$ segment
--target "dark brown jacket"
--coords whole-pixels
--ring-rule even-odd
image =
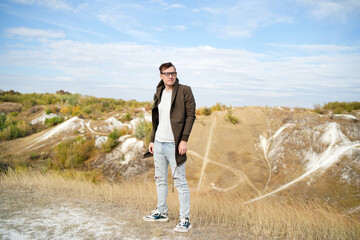
[[[175,154],[177,165],[178,166],[182,165],[186,160],[187,158],[186,154],[179,156],[178,147],[181,140],[188,141],[189,136],[196,117],[195,116],[196,104],[190,87],[185,85],[179,84],[179,80],[176,79],[172,92],[170,115],[171,126],[174,136],[175,145],[176,147]],[[151,135],[151,141],[149,142],[154,142],[155,136],[156,131],[159,123],[159,117],[158,106],[161,100],[162,91],[166,88],[162,80],[158,84],[156,91],[154,95],[154,104],[152,110],[152,123],[153,127]],[[150,155],[148,153],[143,156],[146,157]]]

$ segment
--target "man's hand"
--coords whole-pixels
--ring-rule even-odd
[[[151,154],[154,154],[154,150],[153,152],[154,148],[154,143],[152,142],[150,142],[148,149]]]
[[[179,153],[180,155],[184,155],[186,153],[187,147],[187,142],[182,140],[179,145]]]

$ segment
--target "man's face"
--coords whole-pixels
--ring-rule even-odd
[[[161,78],[165,85],[166,86],[173,86],[176,80],[177,75],[176,70],[172,65],[171,67],[170,67],[161,71],[163,72],[160,74],[160,78]]]

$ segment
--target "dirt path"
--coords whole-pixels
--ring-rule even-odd
[[[216,116],[215,116],[211,127],[207,145],[206,152],[203,163],[202,167],[199,181],[197,191],[199,191],[202,183],[202,179],[208,162],[208,157],[210,149],[211,143],[212,138],[213,130],[216,124]]]
[[[213,189],[226,192],[234,189],[238,186],[244,181],[252,188],[260,194],[260,192],[252,183],[245,173],[240,170],[235,168],[231,168],[230,166],[211,160],[212,159],[202,157],[197,153],[193,151],[190,150],[186,152],[189,154],[191,154],[201,159],[205,162],[205,159],[206,159],[206,164],[210,163],[213,164],[217,165],[226,169],[230,171],[235,175],[238,176],[239,179],[237,183],[225,189],[213,186]]]
[[[171,230],[177,223],[177,219],[170,217],[170,221],[166,223],[150,223],[142,221],[142,212],[106,202],[99,202],[70,200],[64,197],[40,192],[36,190],[19,188],[17,189],[0,189],[0,239],[22,240],[49,239],[123,239],[131,240],[136,239],[239,239],[256,239],[244,234],[240,234],[234,230],[228,230],[214,226],[202,227],[193,222],[193,229],[188,233],[176,233]]]

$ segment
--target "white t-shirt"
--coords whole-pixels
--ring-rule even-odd
[[[160,104],[158,105],[159,115],[159,123],[155,136],[155,140],[159,141],[160,142],[174,142],[174,137],[173,132],[171,126],[170,117],[171,99],[172,95],[172,91],[166,91],[166,89],[164,89],[162,93],[161,100]]]

